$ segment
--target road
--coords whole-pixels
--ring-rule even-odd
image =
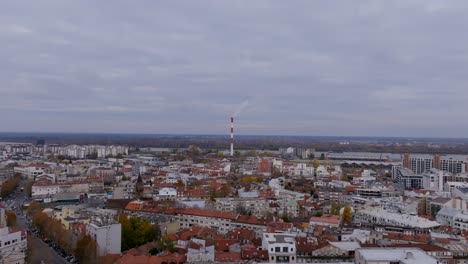
[[[27,263],[36,264],[36,263],[41,264],[41,263],[48,264],[70,264],[62,257],[52,248],[47,244],[40,239],[32,235],[28,235],[27,240],[28,244],[28,248]],[[23,179],[16,191],[2,202],[6,205],[8,210],[14,210],[17,215],[17,225],[25,230],[29,230],[26,220],[22,211],[21,210],[21,206],[24,201],[28,199],[25,194],[26,193],[20,191],[20,187],[24,187],[25,183]]]

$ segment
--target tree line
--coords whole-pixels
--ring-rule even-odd
[[[83,234],[76,234],[71,231],[64,228],[60,221],[55,219],[44,213],[41,205],[33,201],[27,210],[27,214],[32,221],[32,223],[39,231],[42,237],[53,241],[68,254],[76,256],[79,259],[80,263],[98,263],[97,254],[97,243],[89,235]]]
[[[15,174],[13,177],[5,181],[2,185],[0,189],[0,196],[3,198],[7,197],[9,195],[15,191],[19,185],[21,180],[21,175],[19,174]]]

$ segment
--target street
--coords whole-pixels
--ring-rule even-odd
[[[31,234],[27,238],[28,247],[27,256],[27,263],[35,264],[37,263],[42,264],[54,264],[56,263],[61,264],[65,264],[70,263],[59,255],[54,249],[37,237]],[[22,210],[21,207],[23,203],[29,200],[24,192],[21,191],[21,189],[25,184],[24,180],[21,180],[20,185],[15,192],[10,195],[3,202],[7,210],[15,211],[17,218],[17,226],[26,230],[31,231],[26,221],[26,216]]]

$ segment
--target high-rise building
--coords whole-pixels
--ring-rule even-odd
[[[465,162],[462,160],[458,160],[451,158],[444,158],[440,160],[440,169],[454,174],[463,173],[465,172]]]
[[[433,168],[433,163],[434,165],[433,158],[431,157],[411,157],[410,160],[410,168],[414,173],[419,174],[429,171]]]

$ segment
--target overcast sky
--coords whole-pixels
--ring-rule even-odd
[[[236,119],[236,132],[242,134],[290,135],[468,137],[468,1],[412,0],[390,1],[309,1],[214,0],[160,1],[83,1],[1,1],[0,6],[0,131],[173,133],[228,134],[229,117],[245,100],[249,102]]]

